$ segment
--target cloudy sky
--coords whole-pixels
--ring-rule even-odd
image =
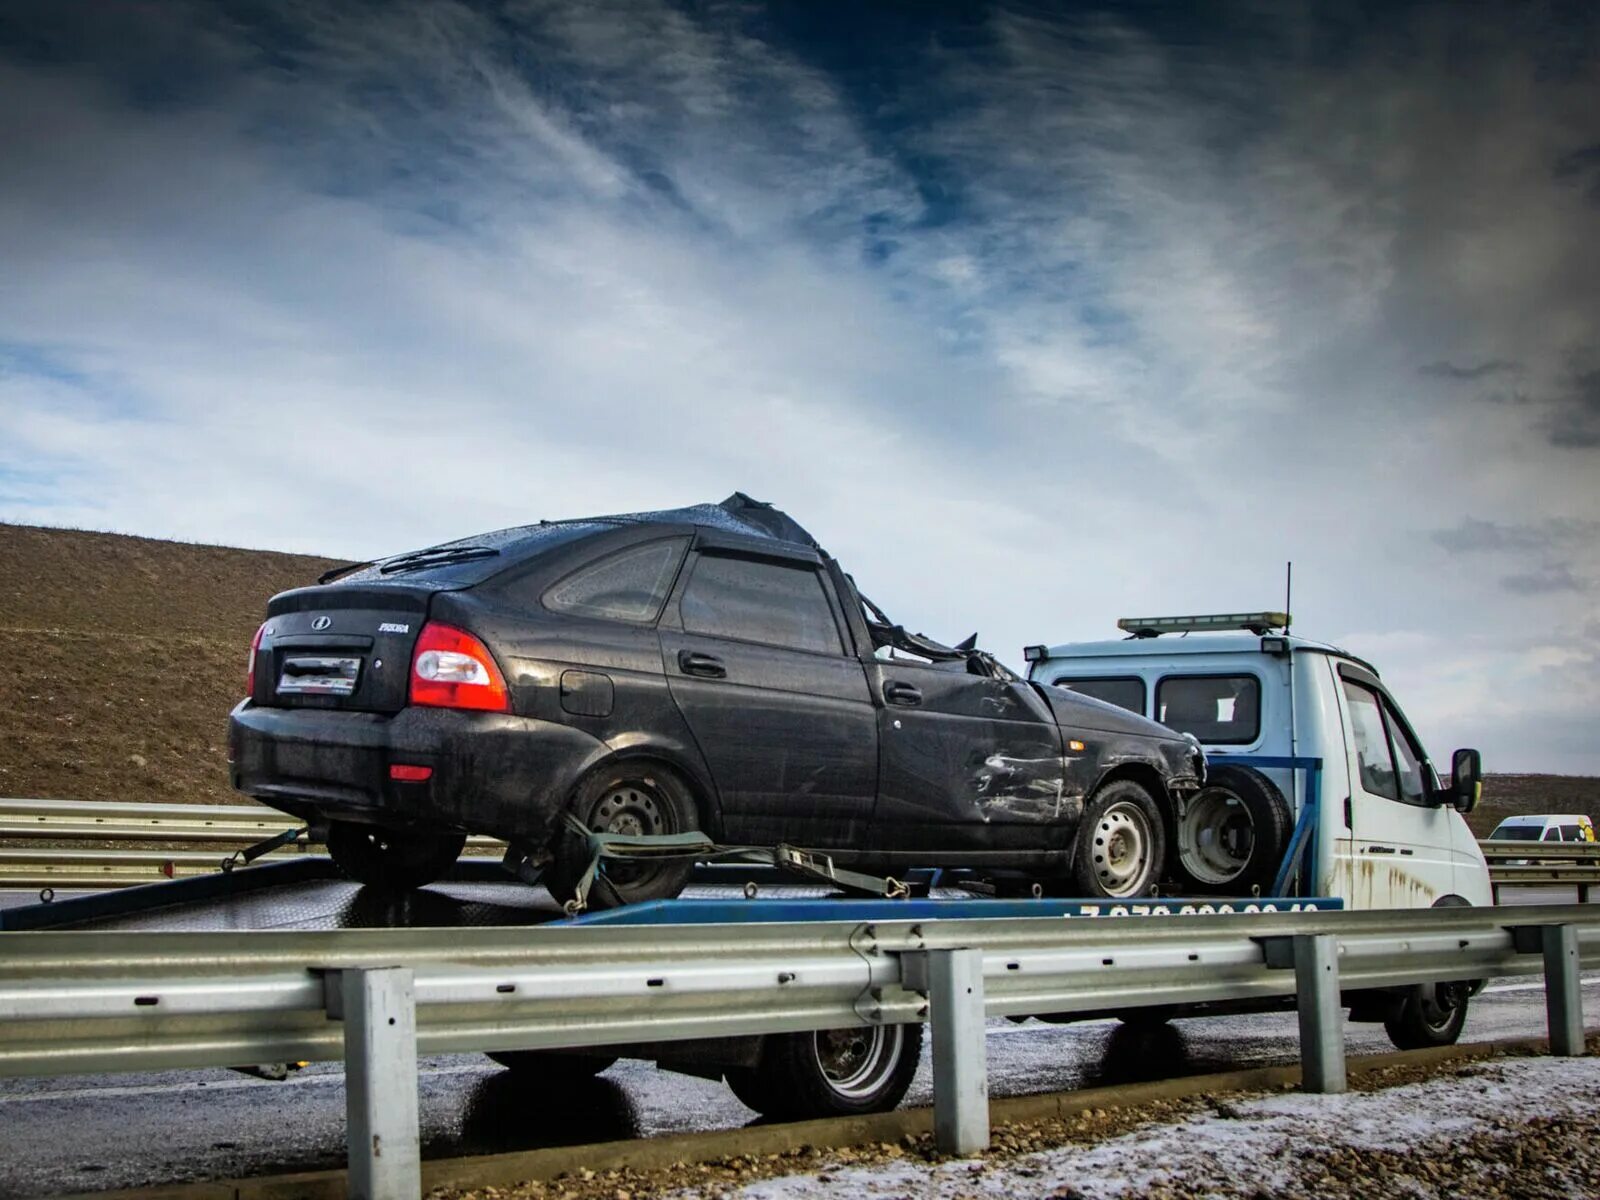
[[[789,509],[902,621],[948,639],[973,631],[1015,664],[1023,643],[1109,636],[1118,615],[1275,607],[1292,557],[1297,629],[1374,657],[1437,755],[1478,744],[1491,770],[1600,772],[1600,18],[1591,4],[1229,4],[1193,18],[1194,5],[573,3],[9,3],[0,9],[0,518],[361,558],[532,519],[675,505],[746,491]]]

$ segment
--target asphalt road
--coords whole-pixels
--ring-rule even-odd
[[[345,1157],[344,1077],[338,1064],[314,1064],[283,1083],[218,1070],[0,1081],[0,1197],[17,1197],[338,1166]],[[582,1089],[552,1093],[475,1055],[429,1058],[421,1062],[420,1107],[424,1156],[437,1157],[504,1152],[544,1145],[646,1136],[667,1132],[735,1127],[755,1119],[723,1085],[622,1062]],[[1013,1095],[1110,1084],[1297,1060],[1297,1026],[1292,1013],[1186,1020],[1146,1033],[1110,1021],[1070,1025],[990,1023],[989,1046],[992,1094]],[[1539,1034],[1544,1026],[1542,983],[1536,979],[1498,982],[1473,1002],[1464,1038],[1474,1041]],[[1348,1049],[1355,1054],[1391,1049],[1381,1026],[1348,1025]],[[931,1103],[931,1077],[926,1054],[907,1104]],[[1585,1006],[1600,1029],[1600,974],[1585,977]],[[1521,900],[1562,902],[1571,894],[1523,893]]]

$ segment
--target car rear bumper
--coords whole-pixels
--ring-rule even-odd
[[[342,819],[424,830],[471,832],[542,843],[576,782],[606,748],[596,738],[568,726],[505,714],[413,707],[386,714],[321,709],[260,707],[245,701],[230,716],[229,753],[233,787],[267,804],[308,820]],[[391,765],[431,767],[431,777],[418,783],[392,780]]]

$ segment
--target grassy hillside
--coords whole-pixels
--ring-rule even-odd
[[[248,645],[270,594],[308,583],[333,563],[315,558],[105,534],[0,524],[0,772],[0,796],[216,803],[236,799],[226,782],[225,717],[242,692]],[[1600,779],[1543,775],[1489,776],[1484,803],[1470,820],[1481,835],[1511,812],[1588,812],[1600,824]]]
[[[237,798],[226,782],[226,714],[242,693],[249,642],[272,593],[311,582],[332,564],[321,559],[106,534],[0,524],[0,754],[0,796],[221,803]]]

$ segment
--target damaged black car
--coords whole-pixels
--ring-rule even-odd
[[[915,867],[967,868],[990,879],[1096,898],[1147,895],[1164,875],[1173,804],[1201,783],[1205,764],[1196,744],[1124,709],[1020,678],[971,642],[951,647],[905,631],[859,593],[852,578],[787,514],[738,494],[719,504],[517,527],[335,571],[314,585],[273,596],[251,651],[248,693],[230,717],[233,786],[322,830],[336,862],[358,881],[401,888],[422,886],[447,872],[470,833],[504,838],[561,900],[573,896],[588,861],[561,832],[569,813],[590,830],[637,835],[702,832],[718,843],[801,846],[862,870],[892,873]],[[676,895],[692,864],[668,860],[610,870],[612,904]]]

